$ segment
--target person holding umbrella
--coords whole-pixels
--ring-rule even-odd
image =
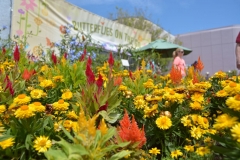
[[[177,48],[173,53],[173,63],[174,67],[175,67],[181,71],[182,77],[185,77],[186,75],[186,74],[185,70],[186,66],[184,58],[183,60],[184,50],[180,48]]]

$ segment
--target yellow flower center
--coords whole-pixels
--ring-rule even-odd
[[[174,91],[170,91],[170,94],[173,95],[176,93]]]
[[[240,101],[240,94],[238,94],[235,96],[235,100],[236,100]]]
[[[38,96],[40,94],[38,92],[34,92],[34,96]]]
[[[23,105],[22,107],[21,105],[21,110],[28,110],[28,106],[27,105]]]
[[[238,85],[236,83],[232,82],[228,85],[231,87],[236,87]]]
[[[21,94],[19,95],[18,96],[19,99],[23,99],[27,96],[25,94]]]
[[[33,104],[36,106],[41,106],[41,103],[39,102],[34,102]]]
[[[39,141],[39,145],[42,147],[44,147],[46,144],[46,140],[43,139]]]
[[[63,104],[64,102],[63,98],[62,100],[61,98],[58,102],[59,104]]]

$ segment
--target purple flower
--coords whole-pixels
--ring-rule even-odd
[[[25,14],[24,10],[20,9],[17,11],[21,14]]]

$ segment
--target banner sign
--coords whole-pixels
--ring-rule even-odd
[[[23,44],[29,44],[26,46],[24,46],[26,50],[35,55],[37,55],[39,50],[39,46],[48,47],[52,42],[56,42],[61,40],[63,26],[70,25],[74,28],[71,32],[76,34],[80,31],[86,34],[89,34],[94,42],[98,42],[105,46],[109,48],[113,48],[112,46],[124,45],[128,45],[130,47],[138,48],[143,46],[147,44],[151,41],[151,36],[149,33],[123,25],[118,23],[94,14],[71,4],[64,0],[15,0],[13,6],[12,24],[11,33],[12,38],[18,36],[22,43]]]

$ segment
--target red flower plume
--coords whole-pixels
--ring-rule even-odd
[[[80,61],[84,61],[84,59],[87,53],[86,49],[84,49],[83,53],[80,58]]]
[[[14,90],[12,84],[12,83],[9,78],[7,74],[4,80],[4,84],[6,81],[7,84],[4,90],[5,92],[8,88],[9,90],[9,91],[13,98],[14,94]]]
[[[87,65],[88,63],[91,67],[92,61],[92,60],[90,56],[89,56],[87,61]]]
[[[95,77],[93,71],[92,71],[90,66],[88,63],[86,69],[85,73],[87,77],[87,81],[89,84],[93,84],[95,81]]]
[[[5,54],[6,52],[6,50],[4,46],[2,49],[2,53]]]
[[[52,60],[55,65],[57,64],[57,57],[54,53],[54,51],[53,51],[51,56]]]
[[[127,112],[125,108],[125,113],[123,118],[120,122],[120,125],[118,129],[118,133],[122,140],[125,141],[131,141],[131,144],[138,143],[138,148],[140,148],[146,143],[146,139],[145,135],[144,126],[143,129],[139,129],[139,128],[136,121],[135,120],[134,116],[132,116],[132,123],[130,120]]]
[[[170,78],[174,84],[176,84],[180,83],[182,78],[181,72],[182,71],[174,67],[174,66],[173,64],[170,72]]]
[[[19,62],[20,58],[20,54],[17,44],[14,51],[14,58],[15,62]]]
[[[65,59],[67,59],[68,54],[65,52],[63,56],[64,56]]]
[[[199,56],[198,61],[196,67],[197,70],[201,72],[204,67],[203,63],[200,58]]]
[[[99,89],[100,88],[103,86],[103,79],[101,74],[99,72],[99,76],[96,82],[96,83]]]
[[[108,62],[110,67],[112,67],[114,64],[114,59],[111,51],[109,57]]]
[[[31,76],[35,74],[37,72],[34,70],[30,71],[29,69],[29,71],[26,69],[25,69],[22,76],[24,80],[28,80],[32,77]]]

